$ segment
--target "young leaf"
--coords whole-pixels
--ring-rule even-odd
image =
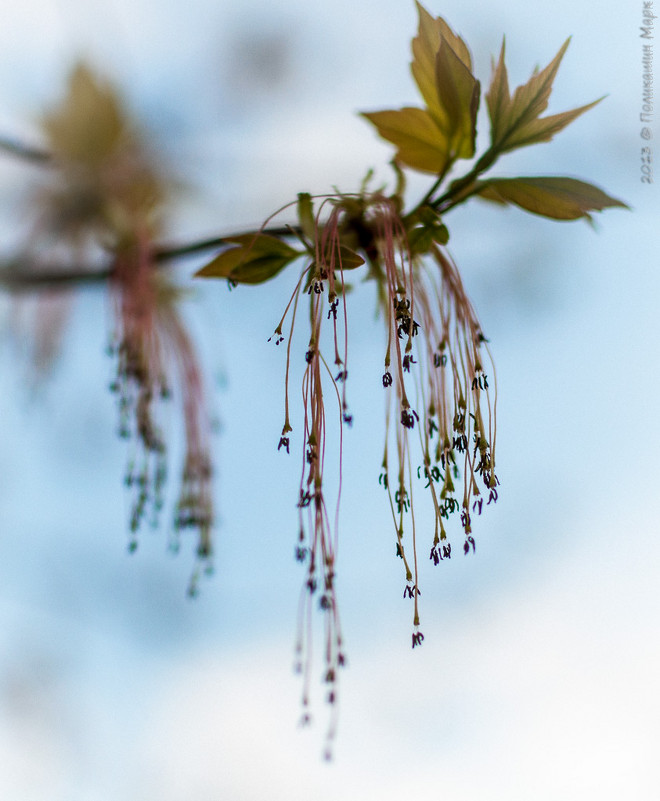
[[[450,157],[452,161],[456,158],[471,158],[475,153],[476,119],[480,96],[480,85],[465,64],[448,44],[446,40],[442,40],[436,59],[436,68],[435,72],[438,98],[446,114],[445,130],[449,141]]]
[[[341,267],[342,270],[347,270],[354,269],[364,264],[366,260],[353,250],[343,245],[339,245],[339,254],[336,260],[336,268]]]
[[[486,99],[491,125],[491,140],[493,144],[502,140],[505,132],[505,123],[511,101],[508,82],[508,77],[504,59],[505,55],[505,42],[503,38],[499,59],[497,65],[492,62],[492,69],[493,73],[490,86],[486,95]]]
[[[310,193],[298,193],[298,198],[297,209],[299,222],[303,235],[310,241],[314,242],[316,227],[315,223],[312,199]]]
[[[427,110],[411,107],[398,110],[362,113],[378,129],[379,135],[398,147],[396,158],[402,163],[417,170],[438,174],[445,170],[449,160],[449,143],[446,136],[440,129],[432,116]]]
[[[239,244],[220,254],[196,273],[195,277],[227,278],[238,283],[257,284],[271,279],[287,265],[301,254],[277,238],[264,234],[246,234],[231,238],[231,242]]]
[[[470,73],[472,68],[470,53],[464,41],[456,35],[442,18],[434,19],[418,1],[419,27],[418,35],[412,41],[413,60],[411,66],[414,79],[427,106],[432,115],[444,126],[446,119],[445,111],[438,96],[438,87],[436,81],[436,58],[441,47],[443,41],[447,44]]]
[[[497,65],[493,65],[493,76],[486,98],[491,124],[491,146],[500,153],[527,145],[547,141],[581,114],[594,106],[599,100],[566,112],[542,118],[539,116],[547,107],[552,85],[561,61],[570,41],[568,38],[555,57],[545,69],[533,75],[527,83],[518,87],[512,98],[509,92],[507,72],[504,61],[505,47],[503,42]]]
[[[420,20],[418,36],[412,42],[413,56],[411,68],[418,87],[427,105],[427,109],[413,108],[362,114],[376,126],[381,136],[397,146],[397,160],[415,169],[436,174],[444,174],[456,158],[471,158],[475,152],[476,118],[479,103],[480,85],[471,73],[471,57],[466,45],[441,18],[435,19],[417,2]]]
[[[111,86],[96,76],[86,64],[79,62],[70,75],[67,94],[60,106],[44,116],[42,123],[48,139],[49,148],[57,160],[75,162],[86,167],[96,168],[111,156],[125,143],[127,118],[119,98]]]
[[[507,142],[507,150],[531,144],[550,141],[554,135],[564,128],[580,115],[600,102],[604,98],[600,98],[588,104],[562,113],[533,120],[520,128]]]
[[[503,179],[496,178],[479,182],[480,188],[477,193],[481,198],[504,204],[512,203],[532,213],[558,220],[573,220],[583,217],[591,220],[590,212],[612,207],[628,208],[625,203],[611,197],[594,185],[575,179],[563,177],[527,177],[523,178]]]
[[[413,57],[411,70],[430,114],[448,141],[449,162],[459,158],[471,158],[474,154],[476,130],[476,116],[479,100],[479,84],[472,74],[471,56],[465,42],[455,34],[442,18],[435,19],[417,2],[419,17],[419,33],[412,43]]]

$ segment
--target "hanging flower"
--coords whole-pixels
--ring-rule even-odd
[[[132,491],[129,550],[137,549],[137,533],[145,519],[157,527],[165,497],[167,474],[167,445],[162,406],[175,393],[180,404],[185,438],[185,452],[180,491],[173,518],[173,547],[178,547],[178,533],[187,528],[198,532],[197,553],[201,564],[211,565],[213,508],[211,493],[212,472],[209,439],[210,429],[201,374],[196,354],[178,310],[181,294],[156,261],[156,239],[161,235],[163,213],[172,192],[161,168],[113,87],[95,75],[88,66],[79,63],[70,74],[67,91],[62,101],[42,118],[48,156],[45,182],[35,192],[35,206],[40,210],[35,228],[37,239],[54,245],[75,262],[108,261],[114,323],[109,350],[116,360],[116,376],[111,385],[118,398],[120,435],[132,441],[125,483]],[[194,572],[189,591],[195,593],[198,571]]]
[[[324,196],[315,212],[311,195],[298,195],[298,224],[226,238],[230,246],[197,273],[201,276],[226,278],[232,285],[266,282],[298,259],[303,264],[294,291],[271,338],[278,346],[286,341],[285,412],[278,448],[289,453],[293,420],[288,399],[292,341],[301,302],[309,304],[309,333],[302,386],[302,471],[298,498],[299,530],[295,557],[306,565],[297,644],[298,668],[304,674],[303,720],[308,721],[313,606],[318,605],[324,616],[323,680],[328,684],[327,700],[333,709],[328,735],[328,750],[335,733],[338,669],[345,661],[335,586],[337,567],[337,513],[332,519],[325,481],[329,456],[327,398],[331,397],[338,423],[336,483],[341,496],[342,427],[353,422],[347,403],[349,308],[345,271],[361,268],[364,280],[375,283],[386,342],[381,383],[387,395],[384,451],[379,482],[386,492],[392,516],[396,553],[404,565],[404,597],[413,600],[412,648],[421,645],[419,543],[415,514],[417,492],[426,492],[435,522],[432,540],[423,546],[435,566],[452,555],[449,523],[455,517],[465,555],[476,551],[474,524],[485,508],[498,500],[499,484],[496,472],[496,381],[487,341],[447,246],[449,235],[443,219],[452,208],[474,196],[502,204],[510,203],[552,219],[591,219],[590,212],[624,204],[590,184],[571,178],[539,177],[508,179],[481,177],[504,152],[549,139],[593,104],[542,118],[567,41],[550,64],[510,95],[502,48],[486,98],[491,124],[491,144],[461,177],[447,181],[458,160],[475,157],[477,115],[481,91],[467,46],[441,18],[434,19],[418,2],[419,32],[413,43],[412,71],[425,106],[363,114],[396,149],[397,186],[392,194],[369,190],[369,175],[359,192]],[[406,213],[403,166],[434,175],[427,194]]]

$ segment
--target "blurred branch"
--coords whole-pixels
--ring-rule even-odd
[[[33,147],[4,136],[0,136],[0,150],[26,161],[42,164],[46,164],[51,161],[51,155],[46,151],[39,148]]]
[[[113,275],[113,267],[111,261],[107,266],[94,269],[80,265],[70,265],[55,269],[45,269],[30,254],[0,263],[0,288],[14,292],[19,291],[34,291],[44,289],[105,282]],[[232,243],[236,237],[264,233],[277,237],[295,236],[301,230],[296,226],[275,227],[231,233],[225,236],[203,239],[184,244],[166,244],[154,246],[153,263],[164,264],[173,260],[219,248]],[[49,164],[52,159],[51,154],[46,151],[23,143],[0,134],[0,151],[36,164]]]
[[[16,292],[25,292],[69,286],[101,283],[110,279],[114,269],[110,266],[93,269],[80,265],[72,265],[55,270],[45,270],[31,257],[20,257],[0,264],[0,289]],[[192,255],[219,248],[232,243],[237,237],[263,233],[278,237],[295,236],[300,229],[296,226],[285,226],[245,231],[224,236],[204,239],[181,245],[162,245],[155,248],[153,258],[155,264],[164,265],[169,262]]]

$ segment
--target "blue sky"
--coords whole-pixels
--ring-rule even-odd
[[[382,403],[372,390],[380,366],[381,332],[367,314],[352,331],[352,429],[347,435],[338,586],[350,664],[342,677],[340,729],[333,766],[320,760],[325,720],[320,686],[315,698],[316,724],[308,731],[297,728],[299,684],[291,669],[300,572],[294,561],[296,470],[287,475],[275,446],[281,425],[283,359],[266,344],[292,289],[286,273],[271,286],[227,292],[225,285],[201,284],[185,310],[209,378],[221,430],[216,438],[218,527],[216,573],[193,604],[183,596],[193,557],[187,547],[175,558],[166,552],[164,533],[143,535],[137,555],[126,555],[127,501],[120,485],[126,454],[115,434],[116,410],[107,386],[113,367],[104,352],[110,315],[103,292],[91,288],[77,295],[53,375],[35,390],[11,334],[14,316],[6,297],[0,300],[3,340],[0,377],[0,794],[13,799],[285,799],[450,799],[460,801],[656,798],[660,738],[659,541],[657,396],[658,195],[640,181],[641,3],[601,12],[581,2],[512,3],[479,11],[454,2],[426,5],[467,39],[483,83],[505,32],[511,84],[525,81],[536,63],[547,64],[569,34],[573,38],[554,86],[551,113],[609,96],[550,143],[509,156],[497,174],[567,174],[593,181],[634,208],[598,215],[596,233],[583,223],[562,224],[475,204],[450,215],[451,247],[488,336],[498,369],[500,501],[480,522],[475,557],[423,569],[423,648],[411,653],[409,608],[401,599],[403,581],[379,487]],[[389,150],[354,112],[405,105],[417,100],[407,64],[416,18],[413,2],[343,2],[97,3],[31,1],[5,9],[0,35],[0,131],[30,137],[42,106],[58,96],[68,65],[82,52],[122,84],[172,165],[196,187],[173,216],[172,236],[185,239],[253,225],[304,190],[354,189],[370,165],[389,181]],[[24,169],[3,160],[2,238],[11,247],[20,216]],[[193,260],[180,268],[183,278],[198,266]],[[364,308],[374,301],[363,286]],[[411,198],[427,184],[415,181]]]

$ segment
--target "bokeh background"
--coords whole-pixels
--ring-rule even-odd
[[[228,292],[223,282],[196,284],[185,313],[202,358],[218,421],[216,499],[219,510],[216,571],[193,602],[184,595],[193,562],[192,540],[175,557],[167,551],[167,531],[143,534],[137,554],[126,553],[128,501],[120,484],[127,451],[116,435],[116,407],[107,388],[113,365],[104,353],[111,316],[103,288],[83,288],[72,298],[59,352],[46,378],[34,373],[25,339],[31,304],[0,296],[0,797],[20,801],[343,799],[484,801],[657,799],[660,782],[660,599],[658,365],[660,275],[657,188],[640,183],[641,3],[595,5],[584,0],[475,5],[427,0],[430,12],[443,15],[470,45],[483,84],[505,33],[510,79],[515,86],[552,58],[568,34],[574,36],[556,80],[551,113],[609,96],[550,143],[512,154],[498,166],[498,174],[566,174],[592,181],[633,207],[597,215],[597,231],[582,223],[558,223],[476,203],[448,217],[452,247],[494,353],[498,372],[500,501],[478,521],[476,556],[422,567],[424,648],[410,650],[410,611],[378,475],[382,448],[381,339],[367,285],[352,331],[350,397],[355,424],[347,434],[338,585],[349,664],[342,677],[339,732],[331,765],[321,759],[326,718],[321,684],[315,684],[313,727],[298,727],[300,685],[292,670],[295,617],[302,571],[295,562],[297,459],[275,452],[282,420],[283,354],[266,344],[292,289],[286,273],[270,286]],[[407,63],[417,14],[409,0],[161,2],[150,0],[8,0],[0,13],[0,133],[31,139],[40,111],[58,98],[72,61],[83,55],[117,82],[186,189],[171,219],[172,238],[181,241],[256,225],[300,191],[355,190],[369,166],[388,181],[390,151],[354,113],[417,102]],[[5,252],[15,249],[29,216],[20,198],[35,169],[1,156],[0,229]],[[177,268],[184,282],[201,262],[191,258]],[[426,185],[413,180],[411,198]]]

